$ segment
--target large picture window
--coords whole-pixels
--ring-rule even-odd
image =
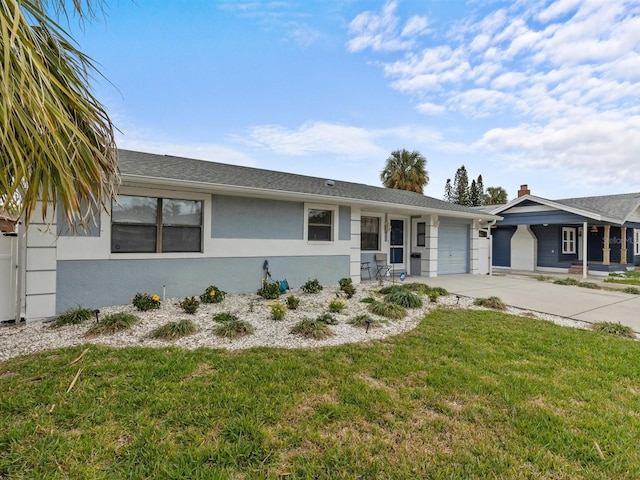
[[[111,228],[111,253],[151,253],[174,252],[202,252],[202,201],[121,195],[112,203]]]
[[[576,254],[576,228],[568,227],[562,227],[562,254]]]
[[[333,241],[333,210],[317,209],[308,209],[308,235],[307,239],[310,241]]]
[[[361,250],[365,251],[376,251],[380,249],[380,245],[379,241],[380,235],[380,217],[363,216],[361,219]]]

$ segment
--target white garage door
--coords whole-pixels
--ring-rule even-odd
[[[457,224],[441,224],[438,229],[438,275],[457,274],[469,273],[469,249],[469,226]]]

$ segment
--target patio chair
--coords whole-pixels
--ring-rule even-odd
[[[376,278],[379,279],[388,275],[392,268],[392,265],[387,264],[387,255],[383,253],[375,254],[376,272]]]

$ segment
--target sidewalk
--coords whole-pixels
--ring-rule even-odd
[[[628,294],[615,291],[589,289],[583,287],[556,285],[547,281],[540,281],[531,276],[507,274],[481,275],[450,275],[431,278],[421,277],[412,277],[411,281],[420,281],[433,287],[437,286],[445,288],[452,293],[475,298],[496,296],[508,305],[519,308],[593,323],[603,321],[619,323],[630,327],[640,334],[640,295]],[[602,283],[597,277],[590,277],[584,281]],[[567,278],[566,274],[561,278]]]

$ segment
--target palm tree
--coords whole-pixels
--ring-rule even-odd
[[[485,205],[501,205],[507,203],[507,193],[505,189],[501,187],[487,187],[486,192],[484,199]]]
[[[428,184],[429,180],[428,173],[425,169],[426,163],[426,158],[417,150],[410,152],[404,149],[393,151],[386,161],[386,165],[380,175],[383,185],[387,188],[406,190],[422,194],[424,186]]]
[[[0,43],[5,48],[0,57],[0,163],[3,173],[0,177],[0,206],[13,214],[23,214],[27,224],[36,211],[39,199],[43,199],[44,219],[48,202],[64,212],[69,222],[84,224],[99,209],[82,207],[108,205],[115,194],[119,178],[113,125],[104,108],[92,94],[88,82],[90,75],[97,73],[92,61],[73,45],[73,40],[50,15],[51,2],[44,0],[2,0],[0,11]],[[68,18],[71,13],[65,10],[68,4],[82,20],[94,14],[91,0],[56,0],[54,11]]]

